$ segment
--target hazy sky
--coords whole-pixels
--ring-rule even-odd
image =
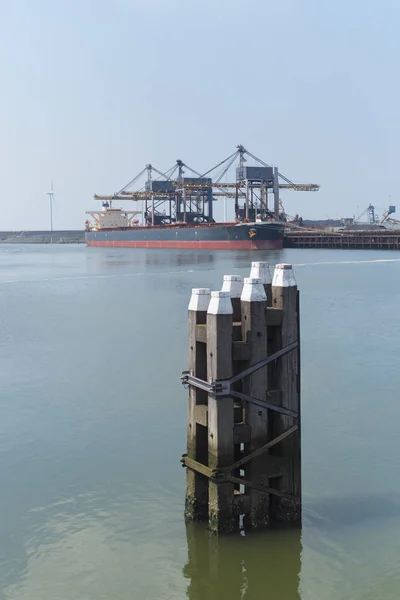
[[[161,170],[168,169],[178,157],[202,172],[233,152],[239,142],[294,181],[321,183],[318,193],[285,192],[282,196],[287,212],[307,217],[348,216],[361,211],[371,202],[383,212],[390,199],[399,205],[400,170],[397,165],[400,134],[399,49],[400,0],[335,0],[213,0],[0,0],[1,92],[0,96],[2,213],[0,229],[48,228],[48,190],[53,177],[55,193],[55,228],[82,228],[86,210],[97,208],[92,194],[116,192],[150,161]]]

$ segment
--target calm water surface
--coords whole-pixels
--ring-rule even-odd
[[[184,471],[178,462],[185,449],[187,397],[180,383],[180,372],[186,368],[186,313],[191,287],[205,286],[220,289],[223,274],[248,274],[251,260],[265,258],[266,254],[90,249],[80,246],[1,246],[0,251],[0,492],[0,598],[6,600],[68,600],[73,599],[207,600],[312,600],[392,600],[400,598],[400,446],[399,441],[400,253],[290,250],[268,253],[269,262],[293,262],[302,294],[303,454],[304,521],[302,531],[276,531],[218,539],[210,538],[204,526],[184,526]]]

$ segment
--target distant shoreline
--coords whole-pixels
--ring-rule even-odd
[[[40,231],[0,231],[0,243],[31,244],[55,244],[78,243],[85,243],[84,230],[66,230],[50,231],[42,230]]]

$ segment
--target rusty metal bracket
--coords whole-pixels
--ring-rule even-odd
[[[298,417],[298,413],[295,411],[286,408],[282,406],[271,403],[243,393],[232,390],[230,390],[229,394],[223,394],[228,395],[251,403],[256,405],[287,416]],[[218,397],[222,396],[222,394],[219,394]]]
[[[294,425],[288,429],[283,432],[278,436],[252,452],[249,454],[243,457],[228,467],[220,467],[217,471],[226,472],[231,472],[239,468],[248,462],[259,456],[263,454],[271,448],[278,444],[298,430],[298,426]]]
[[[217,398],[231,396],[254,404],[288,416],[297,417],[298,415],[296,412],[286,408],[240,392],[233,390],[232,385],[290,352],[294,350],[299,346],[298,341],[296,341],[255,364],[229,379],[207,382],[194,376],[191,371],[183,371],[181,378],[183,385],[193,386],[198,388]]]
[[[241,380],[245,377],[253,373],[281,357],[294,350],[299,346],[298,341],[296,341],[284,347],[280,350],[262,360],[229,379],[229,383],[231,384]]]
[[[216,484],[231,482],[244,485],[250,488],[266,493],[290,499],[297,499],[294,495],[269,487],[259,483],[248,481],[243,478],[232,475],[232,472],[243,466],[243,465],[267,452],[269,449],[278,444],[298,430],[298,426],[294,425],[272,440],[252,452],[246,456],[240,459],[233,464],[227,467],[219,467],[213,469],[195,460],[189,458],[187,454],[183,454],[181,460],[182,466],[186,467],[193,470],[206,477]]]
[[[209,395],[214,393],[215,383],[209,383],[203,380],[192,375],[192,371],[187,370],[182,372],[181,381],[184,386],[189,386],[191,385],[197,388],[207,392]]]
[[[228,480],[229,481],[236,484],[243,485],[251,489],[254,489],[263,493],[267,494],[276,495],[274,496],[285,498],[289,500],[295,500],[299,499],[294,495],[274,488],[268,487],[260,483],[248,481],[240,477],[241,478],[230,476]]]

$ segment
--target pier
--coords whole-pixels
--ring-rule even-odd
[[[42,230],[38,231],[0,231],[0,243],[21,244],[68,244],[85,243],[84,230],[55,230],[51,231],[47,230]]]
[[[367,249],[396,250],[400,250],[400,229],[395,229],[391,230],[383,228],[378,228],[371,230],[366,229],[362,230],[330,231],[297,228],[293,229],[286,227],[284,235],[284,248],[315,248],[338,249]]]
[[[253,262],[249,278],[243,279],[237,275],[225,275],[221,291],[212,291],[208,288],[193,289],[188,309],[189,349],[188,370],[183,372],[182,381],[188,389],[189,401],[187,437],[187,451],[181,458],[186,471],[186,491],[185,514],[187,520],[208,521],[209,530],[217,534],[235,531],[243,527],[258,529],[274,523],[299,523],[301,519],[300,408],[300,334],[299,293],[291,264],[277,264],[272,278],[266,262]]]

